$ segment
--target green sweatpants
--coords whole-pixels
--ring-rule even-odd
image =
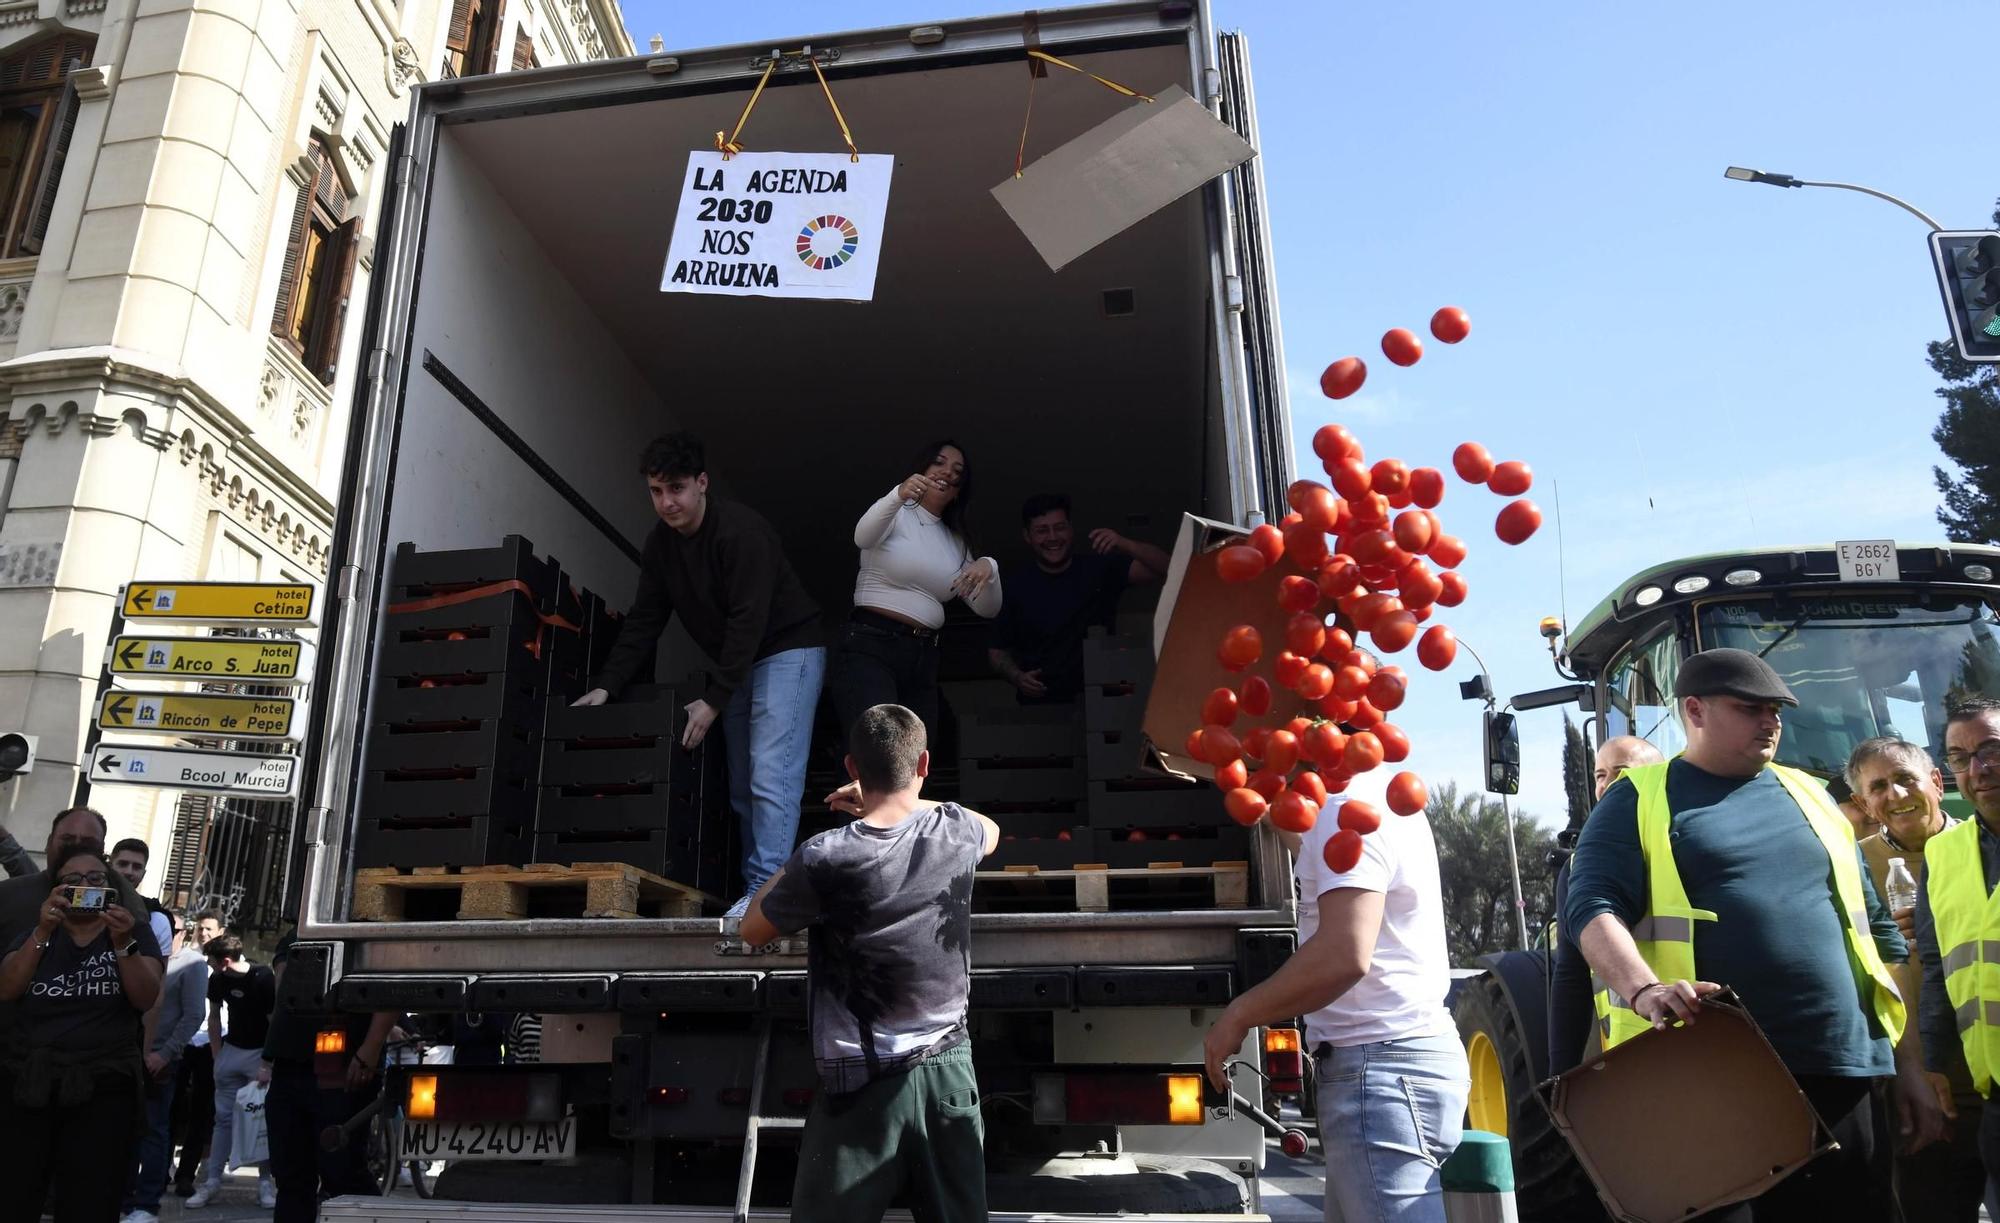
[[[806,1123],[792,1201],[792,1218],[799,1223],[876,1223],[903,1191],[916,1221],[969,1222],[987,1218],[982,1122],[977,1084],[968,1043],[844,1096],[817,1094]]]

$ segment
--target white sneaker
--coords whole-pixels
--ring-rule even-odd
[[[121,1223],[160,1223],[157,1214],[145,1211],[134,1211],[123,1216]]]
[[[191,1209],[198,1209],[206,1207],[219,1190],[220,1185],[205,1182],[198,1186],[194,1194],[185,1200],[184,1207]]]
[[[274,1180],[267,1178],[262,1178],[259,1183],[258,1199],[260,1207],[266,1209],[276,1208],[277,1200],[277,1193]]]

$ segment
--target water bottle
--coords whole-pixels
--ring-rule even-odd
[[[1892,912],[1915,907],[1918,890],[1917,883],[1901,857],[1894,857],[1889,860],[1889,866],[1886,882],[1886,903]]]

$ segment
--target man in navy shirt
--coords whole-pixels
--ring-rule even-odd
[[[1090,626],[1114,627],[1118,599],[1128,584],[1160,582],[1169,566],[1168,556],[1155,546],[1126,538],[1110,528],[1098,528],[1089,534],[1090,551],[1074,552],[1069,498],[1060,494],[1041,494],[1027,499],[1022,508],[1023,536],[1034,558],[1032,566],[1008,565],[1001,577],[1007,597],[995,622],[989,657],[995,671],[1015,686],[1022,703],[1072,701],[1082,687],[1082,644]]]
[[[1844,928],[1849,919],[1867,923],[1858,933],[1884,963],[1904,960],[1907,949],[1852,841],[1851,828],[1824,795],[1814,800],[1838,841],[1827,841],[1773,763],[1780,740],[1783,710],[1799,701],[1765,660],[1742,650],[1716,649],[1684,661],[1673,692],[1689,746],[1670,763],[1633,769],[1606,791],[1584,827],[1576,850],[1564,918],[1593,970],[1639,1018],[1656,1026],[1697,1021],[1701,997],[1731,985],[1839,1144],[1757,1199],[1705,1217],[1731,1220],[1890,1219],[1889,1160],[1894,1134],[1877,1108],[1876,1081],[1900,1075],[1899,1104],[1913,1110],[1929,1099],[1912,1128],[1929,1138],[1940,1120],[1934,1097],[1914,1060],[1902,1066],[1876,1012],[1875,988]],[[1693,910],[1709,915],[1691,923],[1697,981],[1660,979],[1640,955],[1630,929],[1651,911],[1648,864],[1639,835],[1642,788],[1667,804],[1672,864]],[[1848,918],[1836,890],[1835,874],[1850,872],[1863,912]]]

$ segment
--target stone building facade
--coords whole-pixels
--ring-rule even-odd
[[[118,589],[133,578],[325,582],[342,454],[391,130],[407,111],[409,89],[425,80],[633,54],[616,0],[0,0],[0,728],[38,737],[35,768],[0,785],[0,825],[39,853],[51,817],[73,798]],[[201,902],[252,889],[281,856],[289,809],[280,804],[193,801],[171,792],[100,785],[91,796],[117,837],[141,836],[153,846],[151,886]]]

